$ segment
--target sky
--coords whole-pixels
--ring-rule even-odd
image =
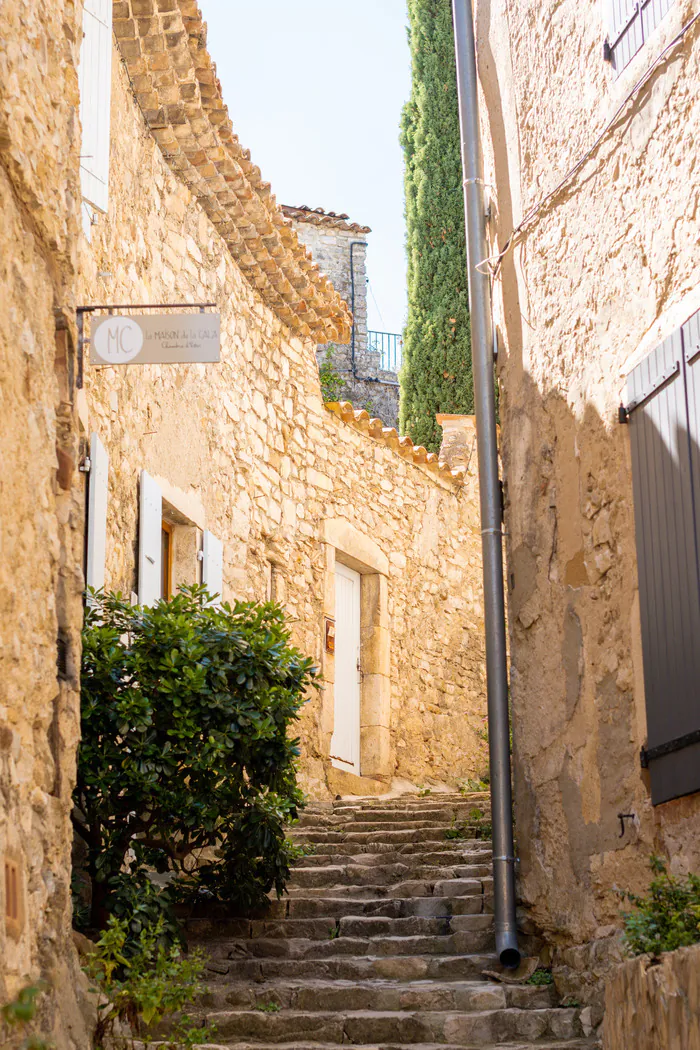
[[[369,226],[367,264],[370,283],[368,299],[369,329],[400,333],[405,322],[406,302],[403,155],[398,141],[401,109],[410,92],[410,60],[406,35],[407,14],[404,0],[199,0],[208,28],[208,47],[214,59],[234,128],[281,204],[306,205],[349,214],[350,220]]]

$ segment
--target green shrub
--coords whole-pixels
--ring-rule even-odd
[[[537,968],[527,981],[527,984],[540,987],[553,985],[554,980],[551,969],[541,968]]]
[[[97,1050],[107,1045],[111,1048],[150,1044],[157,1038],[163,1047],[189,1048],[210,1041],[214,1031],[205,1025],[197,1026],[186,1010],[204,990],[201,980],[204,967],[204,956],[196,951],[184,958],[177,946],[165,947],[163,920],[142,928],[135,944],[129,953],[130,934],[127,924],[112,916],[88,961],[86,971],[102,994],[94,1043]]]
[[[44,981],[40,981],[23,987],[14,999],[4,1005],[0,1011],[0,1045],[7,1050],[52,1050],[53,1044],[47,1042],[38,1036],[26,1033],[36,1018],[39,997],[49,988]]]
[[[491,840],[493,832],[492,823],[488,821],[483,821],[485,822],[476,825],[475,830],[475,839],[480,840]]]
[[[458,822],[455,816],[453,816],[451,826],[445,830],[445,838],[448,840],[460,840],[473,838],[474,833],[467,823]]]
[[[259,907],[273,887],[280,894],[289,875],[289,854],[284,831],[304,801],[295,779],[299,742],[287,735],[316,676],[312,663],[291,646],[282,608],[272,604],[239,603],[214,608],[204,588],[192,587],[149,608],[133,607],[118,594],[95,594],[87,610],[83,639],[82,694],[82,733],[75,800],[75,826],[86,844],[92,893],[90,926],[104,929],[110,914],[129,921],[132,936],[152,924],[172,901],[215,899],[238,911]],[[148,872],[164,874],[169,884],[165,892],[153,887]]]
[[[345,381],[341,375],[336,371],[333,361],[332,348],[328,347],[324,356],[319,364],[319,375],[321,387],[322,398],[324,402],[334,402],[338,401],[345,387]]]
[[[467,794],[481,792],[487,792],[489,789],[489,783],[488,772],[477,778],[468,778],[458,784],[458,791],[462,794]]]
[[[628,950],[633,956],[648,953],[656,955],[700,942],[700,877],[691,873],[684,878],[669,874],[664,863],[659,857],[651,856],[650,865],[654,876],[647,894],[640,896],[624,891],[621,896],[632,904],[635,910],[631,912],[623,912],[624,932],[623,939]]]

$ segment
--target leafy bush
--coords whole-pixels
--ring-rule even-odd
[[[530,985],[541,987],[553,985],[554,981],[553,975],[551,969],[543,968],[538,968],[528,979],[526,983]]]
[[[640,896],[624,891],[621,896],[632,904],[636,910],[623,913],[624,927],[624,941],[631,955],[650,953],[656,955],[700,942],[700,877],[691,873],[686,877],[680,877],[669,874],[664,863],[659,857],[651,856],[650,865],[654,875],[647,895]]]
[[[345,380],[336,370],[333,363],[332,348],[328,347],[324,356],[319,365],[319,375],[321,386],[322,398],[324,402],[337,402],[345,387]]]
[[[445,830],[445,838],[448,840],[456,840],[469,839],[474,837],[474,831],[467,823],[459,822],[453,815],[451,826]]]
[[[493,832],[492,823],[489,821],[485,821],[477,825],[475,829],[475,839],[480,840],[491,840]]]
[[[4,1005],[0,1011],[0,1045],[7,1050],[51,1050],[51,1044],[33,1034],[24,1035],[36,1017],[39,997],[48,989],[44,981],[28,985],[21,989],[14,999]]]
[[[210,1041],[213,1031],[206,1025],[197,1026],[185,1010],[204,990],[201,981],[205,960],[199,951],[185,958],[176,945],[168,948],[163,944],[163,919],[142,929],[132,952],[128,953],[129,930],[126,923],[111,917],[88,961],[86,971],[102,994],[94,1043],[97,1050],[107,1045],[111,1048],[140,1045],[147,1046],[157,1038],[163,1047],[189,1048]],[[161,1026],[166,1026],[167,1035],[162,1034]]]
[[[132,935],[153,923],[169,902],[217,898],[235,911],[260,907],[273,887],[280,895],[290,872],[285,829],[304,801],[295,779],[299,740],[286,736],[316,675],[312,663],[291,646],[282,609],[274,604],[239,603],[214,608],[204,588],[192,587],[149,608],[133,607],[118,594],[93,594],[83,632],[82,731],[74,814],[75,826],[86,844],[92,893],[90,925],[104,929],[110,914],[129,921]],[[150,882],[148,870],[166,874],[171,881],[164,892]]]
[[[474,793],[487,792],[489,789],[489,777],[487,772],[476,778],[468,778],[458,784],[458,791],[464,795]]]

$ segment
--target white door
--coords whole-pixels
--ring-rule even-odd
[[[360,775],[360,593],[361,577],[359,573],[336,561],[335,574],[336,614],[335,647],[334,728],[331,744],[331,761],[337,767]]]

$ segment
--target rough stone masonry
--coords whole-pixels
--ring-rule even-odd
[[[222,540],[224,596],[283,600],[292,618],[295,642],[323,663],[324,691],[307,705],[302,726],[304,784],[317,795],[342,790],[384,791],[393,777],[454,781],[483,771],[483,661],[476,481],[461,464],[454,469],[348,405],[322,406],[315,357],[317,343],[347,343],[351,325],[347,305],[311,258],[233,132],[206,44],[206,27],[193,0],[114,0],[111,107],[102,117],[110,131],[109,198],[103,211],[81,206],[81,136],[91,117],[78,94],[83,5],[69,0],[47,0],[40,10],[25,0],[8,0],[0,9],[0,297],[2,427],[0,629],[0,997],[4,1002],[39,977],[48,981],[36,1026],[61,1050],[88,1047],[89,1009],[71,938],[71,802],[79,728],[79,681],[88,450],[95,433],[109,456],[105,582],[130,593],[136,589],[140,472],[148,470],[163,497],[163,517],[174,537],[172,585],[198,580],[204,530]],[[76,307],[111,302],[167,303],[216,301],[223,323],[221,364],[91,370],[77,340]],[[335,561],[353,566],[363,574],[361,774],[353,778],[328,760],[333,724],[333,663],[323,648],[325,622],[334,612]]]
[[[491,198],[491,251],[495,257],[525,215],[537,208],[496,270],[495,295],[507,538],[516,813],[521,891],[535,919],[561,948],[571,993],[578,998],[591,970],[601,976],[605,944],[614,959],[621,906],[614,887],[643,890],[650,882],[649,854],[661,851],[676,871],[697,870],[700,854],[700,797],[696,794],[653,807],[639,752],[647,737],[629,430],[617,421],[627,372],[700,306],[700,261],[697,248],[698,178],[700,23],[696,23],[664,58],[664,51],[700,8],[695,0],[653,6],[664,17],[622,71],[604,60],[604,41],[614,38],[602,4],[570,0],[554,5],[517,0],[505,7],[477,0],[476,19],[486,161],[485,179]],[[575,163],[588,156],[579,171],[550,196]],[[636,82],[656,63],[644,87],[634,92]],[[607,132],[604,128],[620,106],[620,117]]]

